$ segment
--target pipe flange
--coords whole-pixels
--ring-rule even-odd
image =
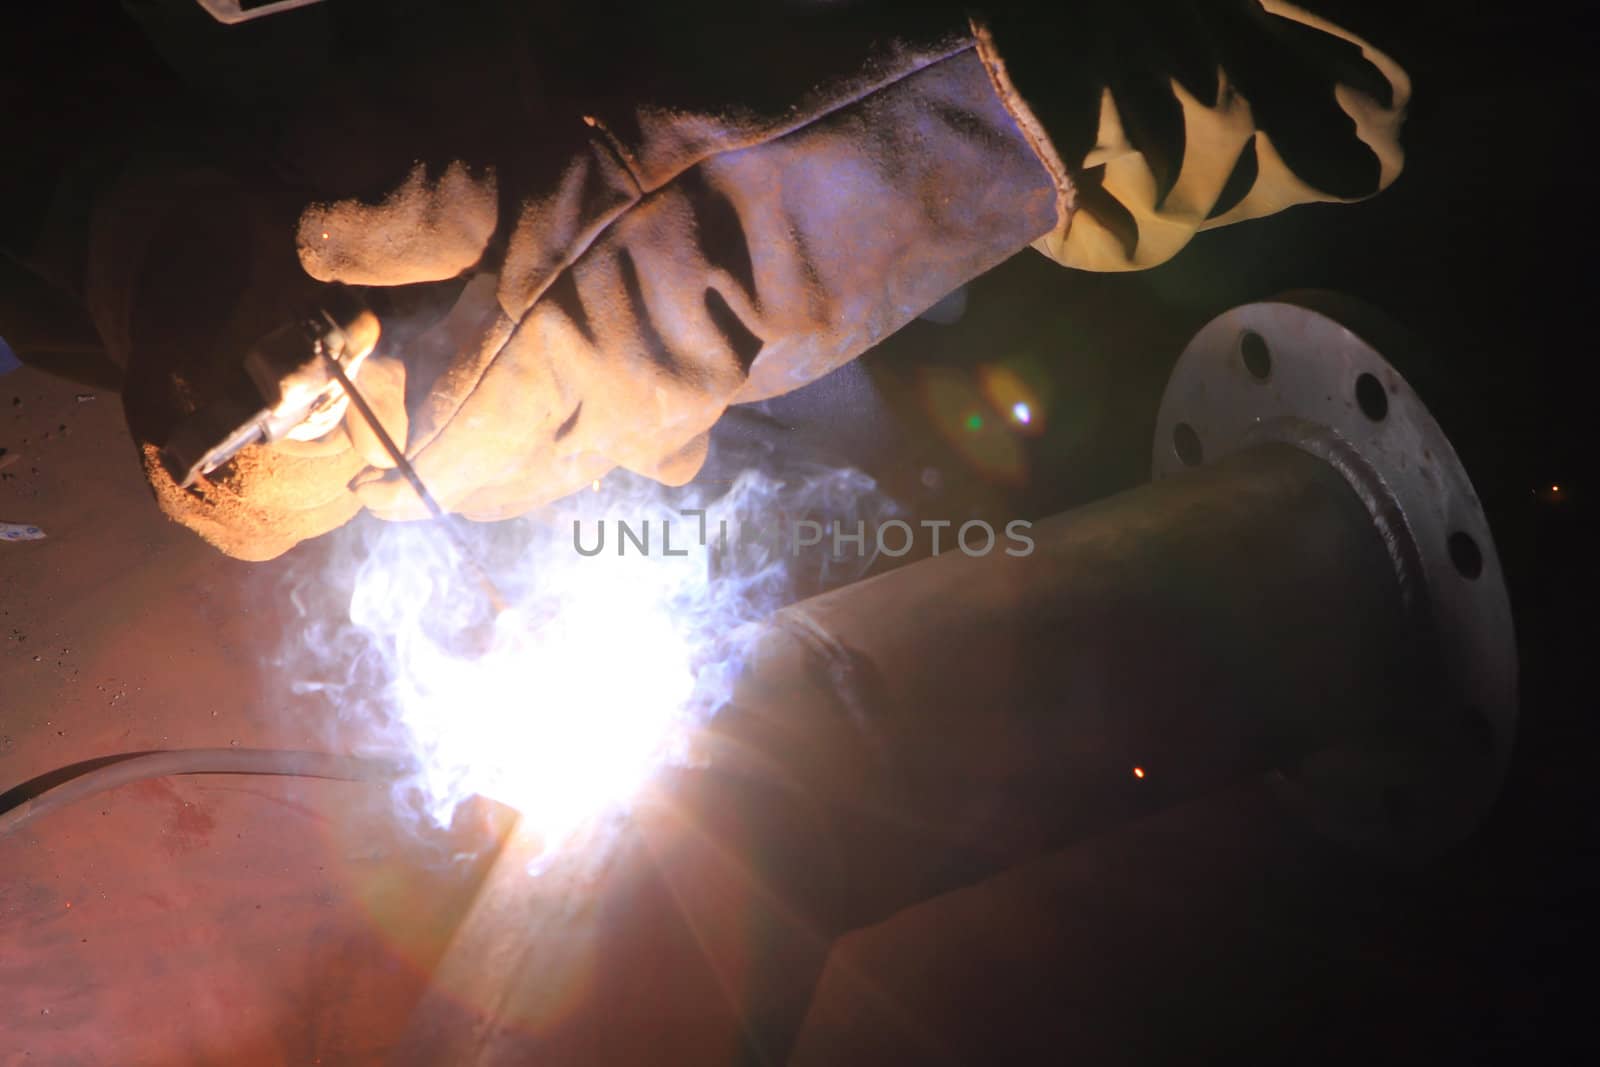
[[[1429,856],[1472,833],[1497,795],[1510,757],[1517,719],[1517,660],[1510,606],[1501,569],[1484,511],[1455,450],[1414,391],[1368,340],[1385,332],[1380,321],[1344,306],[1337,317],[1317,309],[1314,302],[1261,302],[1235,308],[1210,321],[1185,348],[1168,382],[1156,423],[1153,475],[1157,480],[1270,441],[1288,444],[1318,456],[1340,471],[1367,508],[1392,559],[1411,632],[1417,635],[1432,683],[1383,740],[1352,743],[1274,772],[1274,782],[1286,800],[1329,836],[1401,859]]]

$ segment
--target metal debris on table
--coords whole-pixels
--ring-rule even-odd
[[[39,527],[29,524],[21,524],[6,522],[0,522],[0,541],[32,541],[45,539],[46,535]]]

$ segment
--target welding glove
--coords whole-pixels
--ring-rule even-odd
[[[527,131],[501,127],[503,145],[438,167],[416,166],[387,196],[320,201],[300,215],[296,244],[302,268],[318,281],[388,287],[469,278],[448,318],[397,354],[382,389],[416,471],[445,508],[482,520],[517,515],[577,489],[617,466],[672,483],[692,478],[705,456],[708,431],[728,405],[771,397],[809,383],[863,352],[963,283],[1030,244],[1066,265],[1091,271],[1140,269],[1166,260],[1200,230],[1306,202],[1359,200],[1392,182],[1402,164],[1397,137],[1410,86],[1396,64],[1352,34],[1277,0],[1196,5],[1118,0],[1047,18],[1001,7],[972,21],[928,13],[903,19],[892,35],[846,14],[825,29],[825,59],[774,33],[714,69],[674,69],[640,96],[598,91],[563,116],[543,108]],[[150,471],[167,509],[231,553],[259,559],[288,547],[269,510],[251,509],[246,522],[206,520],[204,495],[177,493]],[[425,514],[412,489],[368,441],[367,467],[348,484],[353,501],[388,519]],[[221,496],[267,491],[225,481]]]

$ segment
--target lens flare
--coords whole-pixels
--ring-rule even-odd
[[[1002,420],[985,418],[982,412],[990,407],[969,370],[958,368],[926,367],[917,371],[917,389],[931,423],[972,468],[988,479],[1006,484],[1023,484],[1027,478],[1027,458],[1015,433]]]
[[[1004,364],[984,364],[977,369],[978,382],[984,398],[996,411],[1004,413],[1012,431],[1027,436],[1036,436],[1043,431],[1046,412],[1040,392],[1019,370]]]

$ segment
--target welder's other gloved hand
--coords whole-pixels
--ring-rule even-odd
[[[1360,199],[1392,181],[1401,164],[1397,135],[1410,87],[1399,67],[1356,37],[1276,0],[1230,0],[1201,7],[1173,0],[1109,1],[1026,10],[1001,3],[977,22],[931,12],[896,17],[890,32],[849,6],[746,32],[699,25],[691,39],[702,54],[635,32],[614,77],[568,91],[559,103],[526,90],[432,166],[393,170],[386,196],[330,196],[302,213],[296,236],[301,267],[317,281],[388,287],[469,278],[449,319],[393,353],[405,363],[406,452],[443,506],[481,520],[521,514],[619,466],[674,483],[692,477],[703,459],[707,432],[726,406],[796,389],[857,356],[961,284],[1032,243],[1067,266],[1096,270],[1142,269],[1172,256],[1196,231],[1305,202]],[[423,509],[404,480],[378,457],[350,482],[353,501],[389,518],[421,517]],[[234,555],[282,552],[285,531],[263,527],[215,537],[200,520],[168,508]],[[500,100],[532,77],[483,62],[480,98]],[[735,45],[705,44],[708,32],[740,37]],[[430,102],[449,88],[427,82]]]
[[[1069,267],[1099,271],[1142,269],[1167,261],[1199,231],[1261,217],[1301,203],[1354,203],[1392,184],[1404,164],[1399,134],[1410,98],[1410,80],[1399,64],[1356,34],[1301,6],[1279,0],[1228,0],[1200,5],[1179,0],[1108,0],[1074,6],[1071,19],[1043,22],[1030,6],[999,3],[976,30],[981,51],[1007,104],[1061,180],[1071,208],[1036,248]]]

